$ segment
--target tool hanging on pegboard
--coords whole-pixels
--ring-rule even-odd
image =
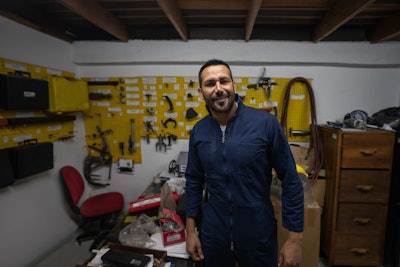
[[[274,117],[278,116],[278,111],[272,100],[271,95],[272,86],[274,85],[278,85],[278,83],[274,81],[269,77],[264,77],[266,69],[265,70],[265,66],[261,75],[257,83],[255,84],[251,84],[246,87],[249,89],[253,89],[264,88],[268,103],[269,108],[268,106],[265,110],[270,113],[273,111]]]
[[[130,140],[129,138],[128,147],[129,153],[132,154],[135,152],[136,152],[135,141],[135,119],[130,119],[131,129]]]
[[[300,77],[296,77],[289,81],[286,89],[282,106],[282,114],[280,123],[286,135],[288,135],[287,123],[289,102],[292,88],[295,83],[303,83],[306,87],[310,100],[310,117],[311,121],[309,126],[311,130],[307,131],[299,130],[294,130],[290,128],[289,135],[297,134],[299,136],[310,135],[310,139],[309,146],[307,153],[309,156],[312,152],[314,155],[313,160],[310,167],[306,170],[313,183],[318,177],[320,171],[322,167],[323,159],[322,149],[317,127],[317,117],[315,103],[314,93],[312,87],[310,83],[306,78]]]
[[[164,136],[161,134],[159,134],[157,140],[158,138],[158,140],[155,145],[156,151],[162,151],[166,152],[167,148],[167,143],[164,142]]]
[[[105,136],[111,133],[111,130],[102,131],[100,126],[96,126],[97,134],[94,135],[94,137],[100,137],[102,141],[101,148],[99,148],[94,145],[88,145],[89,150],[87,155],[84,161],[84,175],[87,181],[91,184],[97,186],[108,186],[110,183],[102,183],[96,181],[100,179],[96,174],[91,173],[95,170],[105,166],[109,168],[108,176],[108,180],[112,179],[111,178],[111,172],[112,160],[113,156],[110,152],[108,143]],[[96,151],[96,155],[91,152]]]

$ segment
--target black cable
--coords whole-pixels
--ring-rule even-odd
[[[318,128],[316,112],[314,93],[311,85],[307,79],[302,77],[296,77],[289,81],[289,83],[286,89],[283,103],[282,108],[281,125],[286,133],[288,110],[289,102],[292,85],[296,82],[301,82],[305,84],[307,88],[310,100],[311,109],[310,138],[310,144],[307,153],[309,157],[313,152],[314,156],[313,161],[308,169],[306,170],[312,183],[318,178],[319,173],[322,168],[323,160],[323,154],[320,140],[318,132]]]

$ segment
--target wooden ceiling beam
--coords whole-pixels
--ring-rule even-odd
[[[129,38],[128,32],[126,26],[116,17],[108,11],[102,7],[93,0],[87,0],[83,1],[79,0],[56,0],[61,4],[70,9],[95,25],[100,28],[122,41],[127,42]]]
[[[41,32],[70,43],[74,40],[72,36],[67,33],[63,27],[47,19],[41,10],[36,10],[33,5],[19,0],[12,1],[0,1],[0,15],[21,24]],[[19,9],[23,12],[18,12]]]
[[[346,0],[338,0],[321,20],[319,24],[316,27],[314,32],[313,41],[317,42],[323,39],[351,19],[357,14],[376,1],[374,0],[352,0],[350,1]]]
[[[188,32],[185,20],[179,7],[177,4],[176,0],[157,0],[157,1],[159,5],[162,9],[179,34],[183,41],[188,41]]]
[[[381,42],[396,36],[400,34],[400,13],[398,13],[377,24],[372,31],[372,32],[369,39],[371,43],[376,43]]]
[[[260,8],[263,1],[264,0],[251,0],[249,5],[247,19],[246,17],[245,36],[245,41],[247,42],[250,40],[252,31],[258,14]]]
[[[21,24],[36,30],[67,42],[71,43],[74,41],[73,37],[68,34],[60,28],[57,27],[48,21],[42,20],[44,19],[39,19],[34,21],[33,22],[31,17],[30,19],[32,20],[28,20],[17,15],[16,14],[5,11],[0,10],[0,16],[2,16]]]

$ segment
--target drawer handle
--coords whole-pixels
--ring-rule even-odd
[[[364,156],[374,156],[372,155],[376,154],[376,150],[360,150],[360,153]]]
[[[366,248],[352,248],[351,251],[353,254],[361,256],[366,254],[368,253],[368,249]]]
[[[353,222],[361,225],[365,225],[371,222],[371,218],[361,218],[357,217],[359,218],[355,218],[354,217]]]
[[[372,185],[356,185],[356,189],[361,192],[369,192],[373,190],[374,188],[374,186]]]

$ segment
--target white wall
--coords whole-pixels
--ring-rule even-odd
[[[58,171],[60,167],[67,163],[78,167],[82,165],[85,151],[84,147],[85,135],[81,115],[77,113],[79,119],[75,121],[76,138],[62,142],[54,142],[54,169],[45,172],[16,182],[11,186],[0,189],[0,240],[4,241],[0,243],[0,266],[19,267],[30,266],[45,255],[75,230],[76,225],[70,218],[64,205],[65,201],[62,194],[62,190]],[[76,67],[71,61],[71,45],[67,43],[45,35],[15,23],[0,16],[0,57],[28,63],[46,67],[52,70],[77,71]]]
[[[71,45],[68,43],[54,38],[11,21],[0,16],[0,34],[1,38],[0,47],[0,56],[5,58],[32,64],[50,68],[57,70],[76,72],[76,66],[71,61]]]
[[[307,63],[318,64],[322,63],[327,64],[353,64],[357,65],[366,64],[380,64],[384,65],[395,64],[399,67],[400,57],[398,50],[399,43],[392,42],[374,45],[364,42],[329,42],[313,43],[309,42],[259,41],[226,41],[192,40],[187,42],[177,41],[148,41],[135,40],[124,43],[118,42],[77,42],[73,44],[73,62],[80,65],[96,64],[100,65],[104,63],[118,65],[138,65],[154,63],[154,65],[175,63],[192,65],[192,63],[201,62],[209,58],[223,58],[230,62],[236,62],[245,65],[253,65],[267,63],[282,65],[298,65]]]
[[[312,83],[315,95],[319,122],[324,123],[329,120],[341,120],[346,113],[356,109],[362,109],[371,114],[383,108],[399,105],[400,97],[400,42],[390,42],[377,45],[364,42],[351,42],[347,43],[335,42],[321,43],[299,42],[276,42],[208,41],[202,40],[185,42],[173,41],[131,41],[127,43],[107,42],[78,42],[73,44],[72,60],[79,66],[79,74],[83,77],[123,77],[165,75],[196,76],[199,68],[204,61],[211,58],[219,58],[231,63],[233,74],[237,76],[251,76],[256,77],[260,75],[264,66],[266,70],[266,76],[273,77],[296,77],[300,76],[314,79]]]
[[[390,106],[400,106],[400,42],[373,45],[366,43],[328,43],[286,42],[198,41],[131,41],[126,43],[114,42],[78,42],[71,45],[22,26],[0,17],[0,34],[7,37],[0,42],[0,57],[16,60],[47,67],[76,72],[80,77],[141,76],[196,76],[202,62],[213,57],[223,59],[231,63],[234,76],[259,76],[263,66],[267,69],[266,75],[272,77],[295,77],[300,76],[312,78],[317,107],[318,120],[321,124],[328,120],[342,119],[345,113],[359,108],[371,113]],[[62,165],[70,164],[81,168],[84,156],[84,130],[82,118],[78,112],[76,122],[76,137],[68,141],[55,143],[55,168],[0,190],[0,239],[4,241],[0,245],[1,253],[0,266],[31,266],[33,262],[46,255],[55,246],[75,230],[75,225],[69,218],[61,193],[58,170]],[[166,168],[170,160],[175,159],[181,150],[187,150],[187,140],[178,140],[173,149],[166,152],[155,152],[155,140],[151,140],[151,144],[141,143],[143,164],[136,164],[134,175],[118,174],[114,165],[110,187],[87,193],[94,194],[104,191],[118,190],[123,193],[127,202],[136,198],[146,187],[154,175]]]

